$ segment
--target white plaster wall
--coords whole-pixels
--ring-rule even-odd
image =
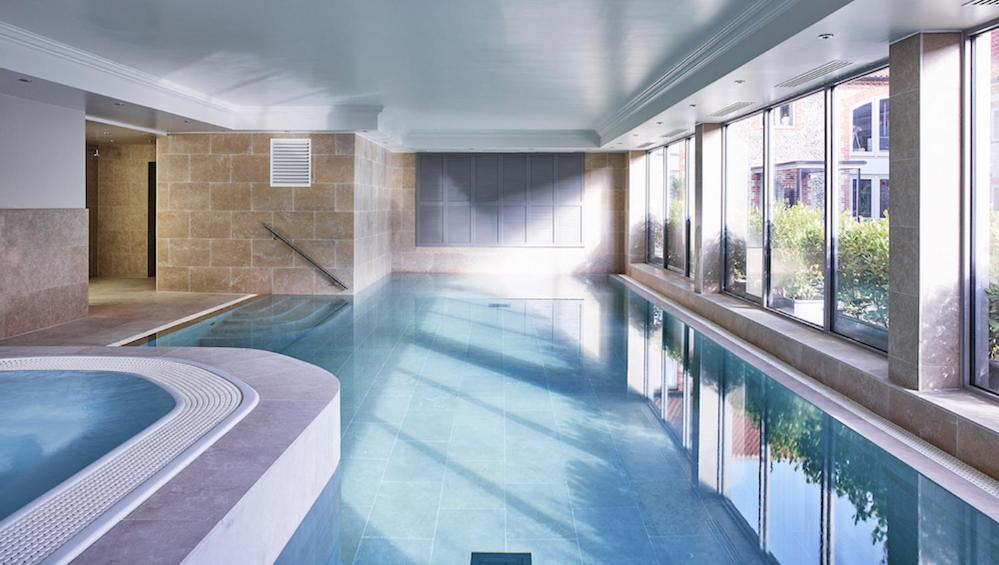
[[[73,109],[0,94],[0,208],[85,208],[85,115],[82,109]]]

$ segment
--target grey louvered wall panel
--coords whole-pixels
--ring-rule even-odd
[[[511,246],[524,246],[526,242],[526,207],[522,205],[503,205],[501,211],[501,244]]]
[[[444,219],[443,206],[439,204],[421,204],[417,205],[416,223],[418,227],[416,234],[416,241],[417,245],[426,246],[439,246],[444,244]]]
[[[585,176],[584,155],[580,153],[544,154],[478,154],[462,153],[448,154],[420,153],[417,160],[417,197],[416,238],[418,246],[495,246],[574,247],[582,245],[584,180]]]

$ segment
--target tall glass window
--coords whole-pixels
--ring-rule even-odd
[[[665,252],[665,185],[664,170],[665,152],[663,148],[658,148],[648,153],[648,217],[647,222],[648,244],[648,262],[660,265],[664,264]]]
[[[725,257],[726,289],[734,293],[757,299],[762,299],[764,282],[763,273],[764,254],[763,245],[763,115],[759,114],[730,124],[725,129]]]
[[[687,173],[688,169],[687,148],[687,141],[683,140],[667,146],[666,157],[667,227],[666,243],[667,249],[666,264],[669,268],[686,273],[687,257],[687,196],[688,192]]]
[[[974,37],[973,46],[973,162],[972,185],[973,189],[974,303],[974,325],[972,333],[974,367],[972,383],[999,393],[999,31],[990,31]]]
[[[826,212],[825,177],[825,93],[819,92],[780,106],[771,112],[770,150],[772,167],[771,196],[770,275],[771,279],[770,306],[815,325],[823,325],[825,317],[825,216]],[[786,119],[789,112],[795,119]]]
[[[887,333],[889,322],[888,302],[889,212],[888,204],[889,190],[889,69],[882,69],[841,84],[834,89],[834,157],[837,162],[838,181],[835,187],[836,244],[835,249],[835,313],[833,330],[883,349],[887,349]]]

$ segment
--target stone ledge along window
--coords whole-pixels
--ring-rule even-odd
[[[514,247],[581,247],[583,229],[584,153],[489,154],[485,153],[422,153],[417,155],[416,220],[416,245],[424,247],[448,246],[467,247],[491,246]]]

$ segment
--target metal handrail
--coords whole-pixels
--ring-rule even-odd
[[[277,231],[271,226],[265,222],[262,222],[263,227],[268,231],[276,238],[284,243],[323,274],[328,279],[337,286],[346,291],[348,287],[344,284],[333,274],[295,244],[288,238]]]

